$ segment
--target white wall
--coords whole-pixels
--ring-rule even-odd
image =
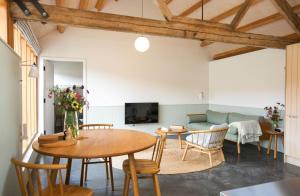
[[[53,63],[54,69],[54,85],[63,86],[70,86],[77,85],[79,86],[83,84],[83,66],[82,62],[59,61],[50,61]]]
[[[18,183],[14,167],[9,160],[13,157],[19,159],[21,154],[20,145],[20,136],[22,119],[21,118],[22,111],[21,110],[21,86],[19,80],[21,79],[19,63],[20,63],[20,59],[17,54],[15,54],[13,50],[9,48],[1,38],[0,41],[0,65],[1,69],[0,76],[0,88],[2,92],[0,98],[0,131],[1,135],[0,140],[0,161],[1,165],[0,170],[0,195],[6,196],[7,195],[20,195]]]
[[[219,60],[213,61],[209,63],[209,103],[212,104],[235,106],[263,108],[268,105],[272,105],[278,102],[284,103],[285,87],[285,73],[284,69],[285,63],[285,50],[269,49],[262,50],[237,56]]]
[[[87,86],[90,92],[89,98],[90,106],[111,106],[122,105],[126,102],[152,101],[156,101],[162,104],[197,104],[207,101],[199,99],[199,95],[202,91],[208,94],[208,56],[204,50],[200,47],[198,41],[152,36],[148,36],[151,45],[149,50],[145,53],[140,53],[135,50],[134,45],[134,41],[138,35],[134,34],[99,30],[68,27],[63,34],[53,32],[42,38],[40,42],[43,50],[41,56],[48,57],[79,58],[86,60],[86,69]]]

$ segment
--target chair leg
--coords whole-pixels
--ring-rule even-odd
[[[223,150],[221,148],[220,152],[221,152],[222,161],[226,162],[225,161],[225,158]]]
[[[273,139],[272,135],[270,135],[269,140],[268,148],[267,152],[268,156],[270,153],[272,141],[272,137]]]
[[[105,160],[106,173],[107,181],[109,179],[109,175],[108,166],[108,162],[107,158],[103,158],[104,162]]]
[[[84,171],[85,169],[84,181],[87,181],[88,168],[88,164],[85,164],[85,168]],[[86,163],[87,162],[90,160],[86,159]]]
[[[111,185],[112,191],[114,191],[114,182],[113,175],[112,162],[112,158],[111,157],[107,158],[109,159],[109,165],[110,173],[109,171],[110,175]]]
[[[124,183],[123,192],[123,196],[128,196],[129,187],[130,179],[130,175],[126,173],[125,174]]]
[[[210,162],[210,166],[213,167],[212,156],[210,151],[209,154],[208,152]]]
[[[240,154],[240,143],[238,141],[237,146],[237,153]]]
[[[85,166],[84,162],[85,164],[85,159],[82,159],[81,169],[80,182],[80,186],[83,186],[83,181],[85,174],[84,176],[85,170]]]
[[[159,183],[158,176],[159,175],[155,174],[152,176],[153,180],[154,188],[156,195],[157,196],[161,196],[160,187]]]
[[[186,143],[186,147],[182,158],[182,161],[184,161],[186,156],[189,145],[190,144]]]

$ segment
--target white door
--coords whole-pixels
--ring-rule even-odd
[[[45,124],[44,128],[47,134],[55,133],[54,132],[55,127],[54,124],[54,104],[53,106],[54,98],[50,99],[48,96],[49,89],[50,89],[54,87],[54,66],[52,62],[50,61],[45,61],[44,76],[45,81],[44,82],[44,110],[45,120],[44,124]]]

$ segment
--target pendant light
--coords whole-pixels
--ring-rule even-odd
[[[138,37],[135,41],[134,45],[136,50],[140,52],[145,52],[149,49],[150,45],[150,43],[148,39],[147,37],[146,39],[146,37],[142,35]],[[142,1],[142,19],[143,17],[143,6],[144,8],[143,4],[143,0]]]

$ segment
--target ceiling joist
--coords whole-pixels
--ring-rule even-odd
[[[272,1],[275,6],[279,11],[294,30],[297,34],[298,35],[300,36],[300,17],[295,13],[294,13],[292,8],[286,0],[272,0]]]
[[[61,24],[66,24],[74,26],[126,32],[142,33],[147,34],[182,38],[200,40],[207,40],[212,41],[246,45],[251,46],[271,48],[285,48],[286,45],[293,44],[299,40],[289,39],[274,36],[255,34],[237,32],[229,29],[225,26],[221,24],[205,22],[205,21],[187,21],[186,23],[177,21],[173,21],[171,22],[134,17],[119,15],[97,12],[60,7],[52,5],[43,5],[44,9],[49,13],[49,17],[46,19],[41,17],[38,11],[33,6],[30,2],[25,4],[31,12],[32,10],[32,15],[27,17],[23,13],[15,3],[12,3],[10,11],[14,19],[20,19],[32,21],[39,21],[56,23]]]
[[[248,46],[244,47],[243,47],[231,50],[214,55],[213,59],[216,60],[217,60],[221,59],[238,55],[243,54],[260,50],[264,49],[264,48]],[[283,37],[285,37],[286,38],[297,39],[300,37],[296,35],[298,34],[291,34]]]
[[[57,25],[57,31],[60,33],[64,33],[65,29],[65,26],[59,25]],[[56,5],[62,7],[64,4],[64,0],[56,0]]]
[[[97,2],[95,6],[95,8],[99,11],[101,11],[103,8],[106,2],[106,0],[97,0]]]
[[[251,5],[252,5],[253,1],[254,0],[245,0],[245,1],[238,12],[237,13],[230,24],[233,29],[236,29],[237,27],[240,23],[244,17]]]
[[[89,1],[90,0],[80,0],[79,7],[79,9],[83,10],[87,10],[88,9]]]
[[[232,15],[236,12],[237,12],[230,25],[235,30],[240,23],[243,18],[250,7],[262,1],[258,0],[245,0],[245,2],[229,10],[218,16],[211,19],[210,21],[222,20],[224,16],[226,18]],[[204,47],[209,45],[213,43],[213,42],[205,40],[202,43],[201,41],[201,46]]]
[[[187,9],[185,10],[180,14],[178,15],[182,17],[183,17],[187,16],[191,14],[203,6],[211,0],[201,0],[197,2]]]
[[[237,31],[246,32],[262,26],[278,21],[284,19],[284,18],[280,13],[276,13],[258,20],[255,21],[242,26],[237,28]],[[294,11],[297,15],[298,14],[300,13],[300,4],[293,7],[292,6],[293,13]],[[201,44],[202,47],[208,46],[209,45],[213,43],[214,42],[204,41]]]

